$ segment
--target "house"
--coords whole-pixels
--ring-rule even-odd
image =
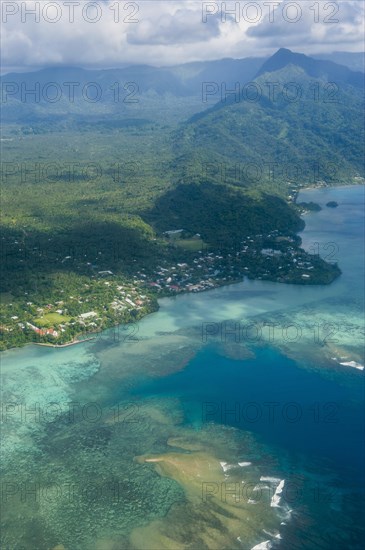
[[[282,253],[281,251],[272,249],[268,248],[270,249],[262,249],[261,252],[262,255],[271,256],[277,255],[281,255]]]
[[[45,329],[41,329],[35,326],[28,322],[26,324],[35,332],[39,335],[41,336],[50,335],[54,337],[58,337],[58,332],[52,328]]]
[[[170,239],[177,239],[181,238],[182,234],[184,230],[183,229],[179,229],[177,230],[170,230],[163,233],[163,235],[165,235]]]
[[[197,284],[195,285],[187,285],[187,287],[185,288],[187,288],[189,292],[196,292],[202,289],[201,285]]]
[[[58,337],[58,332],[52,328],[48,329],[46,329],[41,331],[40,334],[43,335],[50,335],[54,337]]]
[[[92,311],[85,313],[79,315],[79,318],[84,319],[82,320],[89,318],[98,316],[97,315],[97,313]]]

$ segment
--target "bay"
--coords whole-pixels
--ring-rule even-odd
[[[131,330],[121,327],[117,334],[107,331],[98,340],[63,349],[49,349],[33,346],[2,353],[4,494],[7,505],[2,548],[51,548],[61,543],[66,548],[146,548],[163,543],[170,547],[250,548],[269,539],[272,548],[361,548],[365,540],[362,526],[364,446],[362,436],[364,428],[364,333],[363,316],[364,294],[364,186],[303,190],[297,201],[318,202],[323,210],[305,215],[306,227],[301,236],[306,249],[338,263],[343,274],[330,286],[298,286],[251,280],[199,294],[191,294],[160,300],[160,310],[144,319]],[[199,474],[201,487],[206,483],[261,483],[264,496],[256,505],[243,498],[230,509],[239,515],[242,506],[252,525],[229,523],[222,499],[217,501],[220,530],[212,527],[213,510],[195,496]],[[189,482],[181,478],[181,470],[165,471],[173,450],[176,461],[195,455],[202,466]],[[163,456],[160,470],[138,457]],[[297,490],[295,498],[279,492],[279,481]],[[215,463],[220,470],[211,478],[203,467],[207,455],[214,472]],[[340,205],[334,209],[325,206],[332,199]],[[17,518],[23,518],[21,531]]]

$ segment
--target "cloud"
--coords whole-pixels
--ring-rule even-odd
[[[217,13],[207,20],[207,24],[202,24],[200,11],[187,9],[179,9],[173,14],[162,14],[157,20],[143,21],[134,27],[133,31],[127,34],[128,44],[158,45],[191,44],[201,42],[220,35],[220,19]]]
[[[56,65],[68,65],[88,67],[114,67],[134,64],[169,65],[193,61],[219,59],[226,57],[266,56],[283,46],[307,53],[324,52],[336,50],[363,51],[363,28],[364,2],[348,0],[338,2],[339,12],[333,15],[331,7],[324,11],[324,6],[336,6],[336,2],[317,2],[281,0],[262,2],[257,0],[259,18],[253,21],[254,11],[245,9],[253,2],[239,1],[237,14],[222,14],[223,2],[212,1],[204,23],[202,15],[202,3],[194,0],[142,0],[119,2],[112,0],[76,1],[71,5],[63,0],[43,1],[28,0],[24,2],[2,0],[1,39],[3,73],[9,67],[16,67],[20,70]],[[301,15],[298,21],[290,22],[295,16],[295,4],[300,5]],[[226,7],[231,13],[237,1],[226,0]],[[28,11],[37,5],[41,6],[37,18]],[[319,21],[315,23],[316,12],[310,9],[312,5],[319,5]],[[325,23],[324,17],[340,19],[338,23]],[[279,4],[273,12],[273,5]]]
[[[303,51],[313,52],[312,44],[318,49],[325,50],[337,43],[337,49],[345,48],[350,43],[358,45],[358,50],[363,50],[363,32],[364,6],[362,2],[354,1],[320,2],[312,3],[301,0],[294,2],[290,0],[280,0],[279,5],[272,11],[271,18],[267,15],[259,24],[248,29],[247,36],[256,39],[260,39],[261,46],[278,46],[295,47]]]

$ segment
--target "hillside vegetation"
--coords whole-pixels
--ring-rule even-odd
[[[196,291],[242,279],[243,275],[271,280],[304,284],[330,283],[340,273],[339,268],[311,258],[302,251],[295,233],[304,227],[295,200],[297,190],[306,185],[329,185],[359,181],[363,174],[363,128],[360,115],[363,104],[363,91],[358,72],[282,50],[268,60],[242,60],[190,65],[161,70],[144,67],[121,73],[103,71],[93,76],[106,86],[116,76],[140,75],[143,91],[140,103],[115,105],[110,94],[96,106],[78,99],[71,109],[64,101],[57,104],[22,102],[18,93],[5,105],[2,141],[2,256],[1,289],[3,300],[0,321],[4,348],[34,339],[33,329],[21,328],[22,321],[48,326],[50,321],[67,320],[62,342],[96,325],[100,329],[122,322],[131,322],[156,308],[155,293],[166,294],[190,289]],[[201,103],[201,82],[221,75],[231,87],[237,68],[237,81],[247,93],[260,90],[257,101],[242,94],[211,105]],[[261,248],[276,249],[279,236],[287,245],[267,258],[260,253]],[[83,323],[81,316],[89,312],[93,303],[99,320]],[[184,237],[176,243],[165,232],[184,230]],[[50,71],[29,77],[29,88],[37,77],[44,83]],[[60,72],[60,79],[77,77],[71,70]],[[309,273],[295,270],[294,259],[298,260]],[[299,100],[291,101],[294,89],[302,90]],[[82,83],[90,77],[86,71],[81,74]],[[243,86],[256,75],[249,88]],[[238,258],[235,264],[232,259],[233,250]],[[285,88],[289,81],[297,87]]]

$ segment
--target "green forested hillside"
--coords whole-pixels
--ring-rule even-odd
[[[363,110],[363,88],[359,84],[358,74],[348,70],[331,73],[346,76],[345,80],[328,81],[327,73],[318,77],[318,71],[326,62],[315,62],[315,77],[308,74],[301,64],[307,67],[309,58],[303,63],[300,57],[297,65],[293,65],[297,57],[291,55],[289,64],[272,72],[261,72],[249,88],[242,87],[239,97],[230,96],[226,102],[221,102],[208,111],[193,116],[176,135],[176,151],[183,177],[198,176],[206,166],[212,178],[218,181],[222,180],[222,164],[224,168],[224,181],[247,188],[275,189],[284,191],[286,182],[294,182],[298,184],[315,184],[322,181],[332,184],[339,182],[348,182],[354,177],[364,177],[363,151],[364,128],[360,114]],[[268,60],[264,66],[272,68],[278,65]],[[349,81],[357,85],[348,85]]]
[[[67,118],[36,113],[26,104],[27,116],[4,124],[2,138],[1,298],[0,332],[3,336],[2,349],[34,339],[34,330],[26,324],[52,319],[68,318],[76,314],[72,327],[65,320],[61,341],[96,327],[101,329],[116,323],[132,321],[156,307],[150,292],[170,293],[191,289],[197,291],[240,279],[244,275],[283,282],[306,284],[330,283],[340,273],[339,269],[305,253],[294,233],[304,227],[294,195],[302,185],[349,183],[363,174],[362,159],[361,89],[342,83],[333,88],[324,77],[312,79],[302,66],[290,64],[272,73],[261,73],[252,85],[262,92],[257,101],[229,99],[199,114],[197,101],[183,95],[171,97],[147,93],[147,103],[115,117],[100,109],[86,114],[68,113]],[[278,246],[277,238],[286,243],[281,255],[268,261],[259,251],[269,243],[272,249]],[[196,81],[201,67],[173,68],[180,80]],[[299,101],[288,100],[293,89],[282,91],[289,81],[303,90]],[[164,233],[184,229],[184,237],[176,241]],[[98,317],[85,324],[81,316],[93,309]],[[119,295],[128,291],[140,304],[127,302]],[[296,271],[294,260],[300,260],[309,273]],[[202,264],[208,266],[202,279]],[[275,82],[275,89],[268,87],[267,82]],[[41,336],[51,342],[54,335]],[[181,123],[183,112],[188,121]],[[149,82],[157,82],[152,74]]]
[[[234,242],[235,246],[243,237],[253,234],[266,234],[275,230],[287,233],[298,231],[303,228],[304,224],[294,209],[289,207],[284,200],[276,196],[264,194],[257,197],[246,194],[233,187],[211,183],[193,184],[181,184],[170,190],[157,200],[153,208],[147,213],[146,218],[161,232],[178,227],[201,235],[204,241],[214,246],[228,246]]]

